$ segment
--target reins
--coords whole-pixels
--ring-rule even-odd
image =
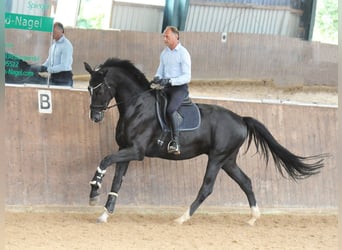
[[[93,105],[90,105],[91,108],[96,108],[94,109],[100,108],[104,111],[118,106],[127,102],[120,102],[115,104],[114,104],[106,107],[102,106],[97,107]],[[93,87],[88,86],[91,96],[93,95],[93,90],[99,88],[103,83],[109,90],[110,88],[110,86],[109,86],[103,82]],[[151,88],[141,93],[137,94],[131,98],[128,102],[130,102],[142,95],[152,91],[155,90]],[[112,98],[114,98],[113,95]]]
[[[141,93],[137,94],[130,99],[129,102],[130,102],[142,95],[152,91],[155,89],[149,89]],[[107,106],[105,110],[115,107],[119,106],[120,105],[126,103],[124,102],[120,102],[109,106]]]

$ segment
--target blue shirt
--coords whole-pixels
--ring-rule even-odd
[[[50,73],[58,73],[64,71],[71,71],[72,69],[73,57],[73,47],[70,41],[66,38],[65,39],[64,34],[58,41],[54,41],[52,45],[49,50],[49,55],[46,61],[42,64],[46,67],[47,67],[47,71]]]
[[[161,52],[160,59],[160,63],[155,76],[165,79],[170,78],[172,86],[177,86],[190,83],[191,77],[191,58],[189,52],[179,43],[173,51],[168,46]]]

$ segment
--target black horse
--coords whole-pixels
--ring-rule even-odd
[[[93,70],[85,61],[85,68],[91,75],[88,89],[91,97],[90,112],[90,118],[95,122],[99,122],[104,118],[104,113],[109,107],[110,101],[114,98],[120,115],[116,129],[116,141],[120,150],[103,158],[91,181],[90,204],[95,205],[99,197],[98,191],[100,187],[107,168],[116,162],[115,174],[105,207],[105,212],[98,218],[98,222],[106,222],[109,214],[113,213],[119,190],[130,161],[134,160],[141,161],[146,157],[157,157],[172,160],[182,160],[192,158],[202,154],[208,154],[208,161],[203,183],[196,198],[187,211],[175,221],[182,223],[189,219],[205,199],[212,193],[214,184],[219,170],[223,169],[242,189],[246,195],[251,209],[251,218],[248,222],[252,226],[260,214],[253,191],[250,178],[240,169],[236,162],[240,147],[247,140],[248,149],[252,141],[254,141],[257,151],[262,154],[267,162],[271,154],[277,168],[283,177],[289,177],[295,180],[302,179],[318,173],[323,166],[323,154],[307,157],[297,156],[279,144],[264,125],[252,117],[242,117],[222,107],[216,105],[198,104],[201,116],[201,124],[199,128],[193,131],[181,132],[180,137],[181,155],[167,154],[166,145],[160,146],[157,141],[162,131],[156,115],[156,91],[150,89],[150,84],[143,73],[138,70],[130,61],[111,58]]]

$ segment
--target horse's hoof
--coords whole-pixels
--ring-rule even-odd
[[[107,219],[103,220],[100,216],[98,219],[97,217],[96,223],[98,224],[107,223]]]
[[[105,210],[101,216],[97,218],[97,223],[107,223],[107,220],[109,216],[107,212]]]
[[[259,209],[257,205],[253,206],[251,208],[251,216],[252,216],[248,222],[247,222],[250,226],[254,226],[255,223],[257,219],[259,219],[261,214],[260,213]]]
[[[181,225],[185,222],[181,219],[183,218],[178,218],[174,220],[175,223],[179,225]]]
[[[94,206],[98,204],[99,200],[99,196],[96,196],[89,199],[89,204],[90,206]]]
[[[247,221],[247,224],[251,225],[249,226],[254,226],[255,222],[256,222],[256,218],[251,218],[251,219]]]
[[[182,224],[190,219],[190,209],[188,209],[182,216],[175,220],[175,222],[181,225]]]

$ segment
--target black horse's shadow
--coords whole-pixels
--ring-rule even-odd
[[[217,175],[221,169],[239,185],[246,195],[251,209],[251,218],[248,223],[253,225],[260,215],[250,179],[237,165],[236,160],[241,146],[247,141],[247,151],[253,140],[258,152],[263,155],[266,161],[271,157],[274,161],[276,168],[282,176],[297,180],[305,178],[318,173],[323,166],[323,160],[326,155],[321,154],[307,157],[295,155],[278,143],[269,131],[262,123],[251,117],[242,117],[231,111],[217,105],[197,104],[201,115],[201,123],[198,129],[180,133],[181,155],[167,154],[166,145],[160,146],[157,142],[162,132],[156,113],[156,93],[150,89],[150,84],[144,75],[130,61],[111,58],[95,69],[91,68],[89,64],[84,62],[85,68],[91,75],[88,88],[91,97],[90,116],[93,121],[99,122],[103,119],[105,110],[109,108],[110,101],[114,98],[120,114],[116,129],[116,141],[119,146],[119,151],[108,155],[102,159],[91,181],[90,204],[94,205],[98,200],[99,192],[107,167],[115,163],[116,169],[111,189],[105,205],[105,212],[98,218],[98,222],[106,222],[109,214],[113,213],[116,201],[123,177],[126,173],[130,161],[134,160],[141,161],[146,157],[157,157],[172,160],[180,160],[189,159],[202,154],[208,155],[208,162],[202,185],[194,201],[189,208],[176,222],[182,223],[188,220],[202,203],[212,192]]]

